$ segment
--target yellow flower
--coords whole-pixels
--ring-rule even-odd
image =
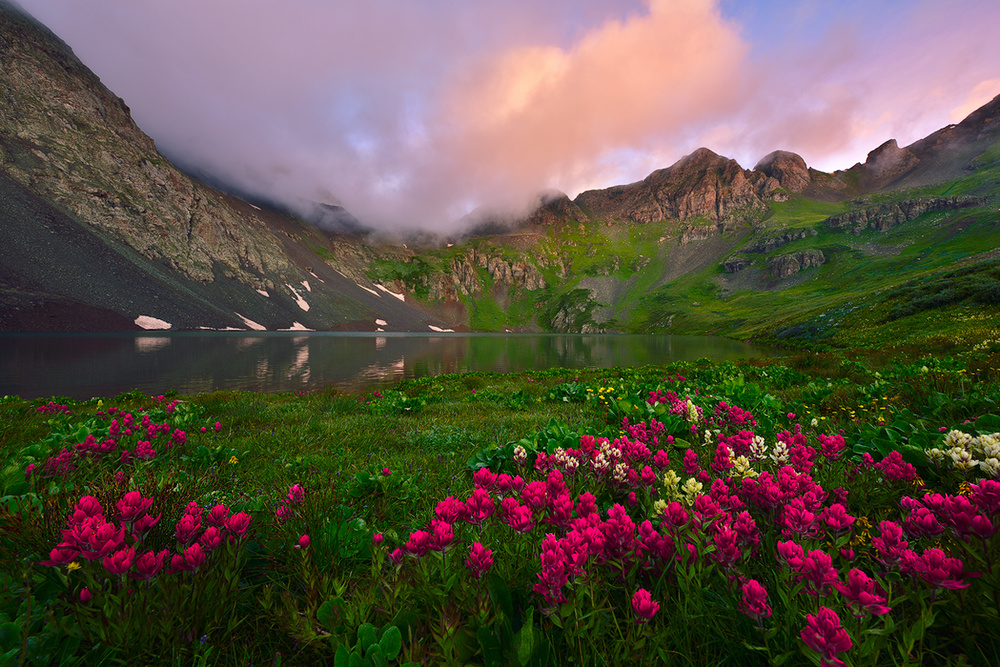
[[[77,561],[73,561],[67,565],[67,569],[70,571],[74,571],[80,569],[82,567]]]
[[[971,485],[966,481],[960,482],[958,493],[960,495],[968,495],[971,491]]]
[[[238,464],[239,460],[234,454],[229,460],[228,462],[231,466],[232,465]]]

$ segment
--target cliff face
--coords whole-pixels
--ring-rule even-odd
[[[216,266],[255,288],[267,288],[265,274],[290,270],[278,242],[257,217],[237,211],[227,204],[226,198],[178,171],[157,153],[154,142],[135,125],[124,102],[109,91],[59,40],[24,16],[2,6],[0,13],[0,68],[5,93],[0,97],[0,166],[11,178],[44,198],[54,202],[73,216],[116,237],[148,258],[159,260],[193,280],[212,282]]]
[[[745,170],[734,160],[720,156],[705,148],[701,148],[666,169],[657,170],[638,183],[582,193],[573,201],[597,220],[643,223],[672,219],[683,220],[703,217],[714,223],[724,223],[735,218],[748,219],[763,213],[767,202],[786,199],[788,191],[801,191],[803,178],[808,179],[808,171],[800,157],[787,153],[773,153],[762,170]]]
[[[217,191],[179,171],[157,152],[154,142],[136,126],[125,103],[107,89],[62,41],[21,12],[0,0],[0,329],[138,329],[141,315],[170,323],[175,328],[375,328],[374,319],[392,320],[397,328],[426,330],[425,316],[414,308],[375,297],[328,266],[308,248],[327,244],[322,237],[300,242],[316,232]],[[50,322],[47,313],[63,313],[60,322]]]

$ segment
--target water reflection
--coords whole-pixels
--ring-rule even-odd
[[[219,389],[285,392],[334,386],[344,389],[357,389],[410,377],[477,370],[503,372],[533,369],[632,366],[705,358],[716,360],[768,355],[772,352],[720,337],[690,336],[403,334],[297,334],[180,333],[156,335],[74,335],[0,334],[0,395],[89,397],[113,395],[136,388],[149,395],[173,389],[185,395]]]

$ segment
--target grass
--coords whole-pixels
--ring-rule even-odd
[[[435,619],[381,613],[364,601],[380,587],[375,552],[361,546],[375,532],[397,545],[425,523],[436,503],[448,496],[464,497],[470,489],[469,462],[544,433],[553,438],[568,424],[577,432],[617,432],[626,398],[644,395],[644,387],[669,385],[682,375],[693,398],[707,407],[720,398],[752,409],[766,435],[791,425],[791,419],[819,424],[820,432],[841,433],[856,447],[880,446],[881,429],[904,420],[926,438],[937,438],[939,429],[1000,410],[1000,341],[978,348],[951,346],[937,359],[900,345],[891,355],[859,349],[849,355],[802,353],[785,359],[716,363],[705,361],[639,368],[444,375],[402,381],[392,388],[365,394],[325,392],[271,395],[227,391],[158,400],[133,392],[100,401],[66,402],[71,415],[41,410],[48,401],[0,400],[0,526],[0,576],[8,585],[0,603],[0,648],[18,655],[20,643],[9,644],[10,633],[32,638],[36,657],[45,646],[75,647],[66,656],[87,665],[106,649],[112,657],[153,655],[124,637],[119,649],[103,648],[60,628],[77,628],[60,614],[76,609],[74,576],[60,584],[59,570],[30,565],[44,559],[63,520],[80,494],[93,492],[108,507],[122,492],[110,469],[126,470],[126,484],[181,508],[191,500],[206,508],[218,503],[253,514],[256,528],[237,599],[242,620],[232,631],[208,630],[208,641],[165,635],[159,659],[172,663],[271,664],[280,659],[299,665],[330,661],[337,645],[354,644],[365,618],[380,626],[431,632]],[[52,477],[23,494],[25,460],[41,461],[63,444],[49,435],[92,423],[99,410],[155,411],[178,399],[172,419],[184,421],[190,433],[179,467],[166,456],[141,465],[86,466],[67,478]],[[702,646],[694,665],[730,658],[741,664],[758,664],[744,646],[753,626],[720,599],[698,594],[697,607],[674,607],[664,622],[672,628],[659,634],[648,660],[671,647]],[[313,566],[289,545],[302,533],[313,534],[312,558],[322,558],[322,525],[337,515],[343,540],[340,559]],[[445,635],[403,635],[408,654],[432,664],[457,660]],[[590,652],[539,614],[533,626],[540,643],[583,654]],[[436,614],[458,613],[433,587],[450,585],[415,570],[412,575],[431,577],[410,605],[430,604]],[[272,517],[290,486],[304,487],[308,500],[285,525]],[[319,607],[339,596],[348,601],[345,613],[367,614],[340,618]],[[594,635],[593,650],[618,656],[612,635]],[[929,633],[928,646],[951,652],[946,628]],[[44,513],[25,516],[17,507],[33,498],[44,498]],[[525,560],[512,581],[535,581],[536,563]],[[744,619],[717,632],[705,612],[712,610],[721,618]],[[771,599],[792,624],[803,622],[792,607]],[[517,592],[514,605],[525,614],[534,604]],[[626,633],[630,643],[645,635],[639,627]],[[93,580],[91,586],[109,596],[108,584]],[[478,648],[461,662],[482,662]],[[490,612],[483,616],[464,617],[468,623],[484,623]],[[208,587],[214,581],[208,572],[198,580]]]

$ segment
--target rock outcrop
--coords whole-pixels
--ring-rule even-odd
[[[823,224],[831,229],[847,231],[857,235],[866,230],[885,231],[895,226],[914,219],[925,213],[935,211],[948,211],[980,205],[984,201],[976,197],[922,197],[903,201],[891,202],[850,211],[824,220]]]
[[[768,263],[768,268],[771,275],[776,278],[787,278],[794,275],[807,268],[821,266],[826,260],[821,250],[811,249],[805,251],[777,256],[770,259]]]
[[[815,229],[807,228],[800,229],[786,229],[768,230],[763,232],[749,244],[743,247],[742,252],[761,253],[768,253],[790,242],[816,236],[819,234]]]
[[[779,150],[773,152],[762,158],[754,168],[754,171],[760,172],[776,181],[781,188],[793,193],[799,193],[806,189],[811,183],[811,174],[803,158],[795,153]]]
[[[752,259],[743,255],[733,255],[724,261],[722,265],[726,273],[733,274],[748,268],[752,264]]]

